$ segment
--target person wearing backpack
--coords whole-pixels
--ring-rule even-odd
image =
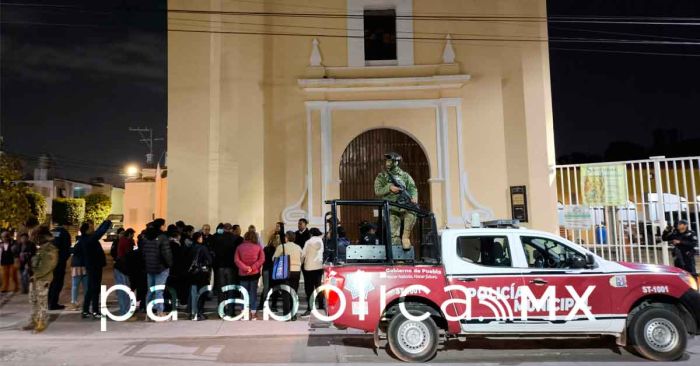
[[[273,256],[273,261],[277,263],[277,259],[285,256],[289,256],[288,263],[288,273],[285,279],[275,279],[271,286],[275,287],[282,285],[287,285],[292,288],[295,292],[298,291],[301,274],[302,248],[294,241],[296,234],[292,231],[286,231],[286,242],[278,246]],[[288,314],[291,310],[291,295],[285,292],[282,293],[283,303],[283,310],[284,314]],[[291,320],[293,321],[297,319],[297,314],[292,314]],[[274,266],[273,267],[273,276],[274,274]]]
[[[90,221],[83,223],[80,228],[80,237],[78,240],[82,253],[88,279],[87,291],[85,293],[81,318],[86,319],[91,318],[96,320],[101,318],[99,306],[100,288],[102,281],[103,268],[106,264],[106,259],[104,251],[99,241],[111,227],[113,223],[109,220],[105,220],[96,230],[94,224]]]
[[[204,240],[204,235],[200,232],[195,232],[192,237],[192,255],[191,264],[188,271],[190,286],[190,293],[188,306],[190,315],[190,320],[199,321],[207,319],[204,313],[204,305],[205,297],[203,292],[200,296],[200,291],[209,285],[213,259],[208,249]]]
[[[110,251],[114,261],[114,267],[113,269],[115,284],[130,287],[128,266],[127,259],[135,244],[133,237],[135,232],[133,229],[129,228],[122,233],[115,242],[117,243],[116,248],[113,244],[113,250]],[[131,303],[129,295],[123,291],[117,291],[117,297],[120,311],[119,315],[125,314],[129,311]]]

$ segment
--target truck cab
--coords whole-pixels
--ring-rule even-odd
[[[333,287],[334,291],[326,291],[327,312],[336,327],[360,329],[374,334],[377,346],[384,339],[396,357],[404,361],[423,362],[434,358],[441,341],[453,337],[468,340],[470,336],[545,337],[586,337],[608,335],[616,337],[618,345],[632,347],[637,354],[655,360],[675,360],[683,355],[688,337],[698,333],[700,314],[700,296],[695,279],[688,273],[673,267],[608,261],[561,237],[545,232],[521,228],[513,221],[496,221],[477,228],[437,230],[433,213],[416,208],[384,201],[353,201],[331,200],[326,222],[327,242],[326,284]],[[338,212],[353,207],[370,207],[377,214],[378,244],[349,243],[342,258],[337,255]],[[408,250],[391,243],[389,214],[398,210],[408,210],[418,218],[411,237],[412,247]]]

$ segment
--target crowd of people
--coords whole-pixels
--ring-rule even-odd
[[[280,289],[286,284],[297,293],[303,276],[308,309],[301,316],[309,316],[312,306],[308,302],[313,292],[322,283],[324,251],[323,233],[316,228],[307,228],[308,220],[301,218],[296,231],[285,231],[283,222],[277,223],[275,229],[264,242],[252,224],[244,234],[240,226],[220,222],[212,233],[211,225],[203,225],[199,230],[181,221],[167,226],[165,219],[154,219],[138,234],[131,228],[118,230],[107,255],[100,242],[113,224],[106,220],[97,226],[91,222],[82,223],[74,245],[66,228],[59,225],[50,230],[48,226],[40,226],[36,220],[29,220],[21,231],[7,230],[0,232],[0,263],[2,270],[1,292],[28,292],[33,314],[25,329],[39,332],[45,330],[47,310],[62,310],[66,307],[58,302],[69,263],[71,277],[70,310],[80,310],[82,319],[100,319],[100,292],[108,254],[113,260],[114,285],[123,285],[134,291],[136,302],[125,291],[115,291],[119,311],[112,311],[116,315],[127,314],[133,306],[137,312],[147,312],[146,305],[153,302],[152,313],[163,318],[171,311],[187,311],[190,320],[198,321],[207,319],[205,312],[208,300],[217,300],[210,309],[217,311],[221,303],[225,304],[222,316],[233,317],[241,314],[244,308],[240,303],[242,298],[241,287],[248,293],[249,319],[256,320],[267,299],[273,312],[278,312],[280,303],[284,314],[292,314],[290,320],[297,320],[297,315],[292,313],[292,295]],[[287,255],[288,271],[284,279],[273,279],[273,267],[276,259]],[[323,296],[317,296],[317,309],[323,308]],[[133,315],[128,321],[137,319]]]

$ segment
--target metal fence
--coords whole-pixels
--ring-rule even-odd
[[[620,261],[661,264],[669,264],[671,260],[667,243],[662,241],[661,234],[667,225],[674,225],[681,219],[688,220],[691,229],[700,232],[700,224],[698,208],[700,188],[695,184],[700,183],[700,157],[671,158],[653,157],[646,160],[642,160],[588,164],[558,165],[556,169],[560,231],[561,236],[573,241],[608,259]],[[626,173],[626,185],[624,194],[627,198],[627,203],[620,205],[584,205],[581,168],[585,166],[604,166],[624,164]],[[582,213],[583,221],[572,225],[570,218],[572,212]]]

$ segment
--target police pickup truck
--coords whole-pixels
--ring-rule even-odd
[[[331,210],[326,216],[328,241],[325,271],[325,292],[328,318],[337,328],[354,328],[373,333],[377,348],[385,340],[395,356],[404,361],[423,362],[434,358],[441,341],[453,337],[468,340],[470,336],[543,337],[570,337],[615,336],[618,345],[627,347],[636,354],[654,360],[676,360],[684,354],[688,337],[697,334],[700,324],[700,296],[695,278],[683,271],[673,267],[608,261],[565,239],[546,232],[524,229],[502,223],[478,228],[437,230],[433,213],[385,201],[328,200]],[[377,219],[379,244],[365,245],[351,243],[344,249],[344,258],[336,254],[338,215],[357,217],[363,215]],[[392,245],[389,215],[394,210],[409,210],[418,217],[411,238],[413,246],[407,252],[399,245]]]

